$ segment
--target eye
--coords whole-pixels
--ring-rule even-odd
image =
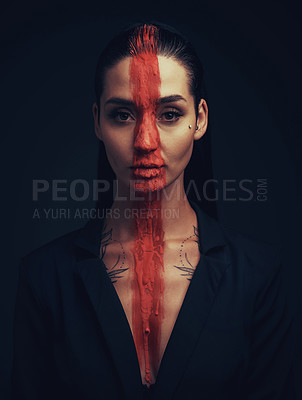
[[[129,122],[134,121],[134,117],[133,116],[129,111],[123,110],[113,110],[113,111],[109,113],[109,118],[114,120],[116,122],[121,123],[125,123]]]
[[[127,112],[118,112],[116,115],[116,119],[122,121],[126,121],[131,117],[129,113]]]
[[[177,122],[182,115],[181,113],[175,110],[169,110],[171,111],[167,111],[161,114],[159,120],[162,122],[166,122],[170,123]]]

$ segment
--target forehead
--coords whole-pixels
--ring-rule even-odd
[[[190,96],[187,74],[185,68],[178,62],[173,59],[162,56],[158,56],[159,71],[161,80],[160,91],[161,98],[172,94],[179,94],[186,98]],[[132,96],[131,91],[129,71],[131,59],[132,58],[128,57],[120,61],[106,72],[104,84],[104,89],[102,97],[105,100],[110,97],[118,97],[131,99]]]

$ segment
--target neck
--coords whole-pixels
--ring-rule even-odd
[[[197,225],[196,216],[194,211],[191,207],[185,193],[182,174],[179,178],[159,192],[149,194],[145,196],[136,193],[129,193],[129,189],[127,189],[118,183],[118,192],[112,205],[111,209],[117,211],[112,213],[112,215],[118,215],[118,218],[106,218],[106,230],[113,228],[116,239],[123,241],[133,240],[135,234],[133,229],[135,222],[138,218],[142,220],[149,218],[161,218],[162,222],[162,227],[165,234],[165,239],[175,239],[182,236],[187,231],[192,231],[192,225]]]

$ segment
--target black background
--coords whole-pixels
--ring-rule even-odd
[[[0,398],[7,399],[11,365],[13,311],[17,278],[17,266],[21,256],[52,239],[85,224],[84,219],[72,217],[74,210],[94,207],[92,195],[84,202],[76,202],[66,193],[68,201],[53,201],[51,191],[40,196],[38,201],[32,201],[32,179],[67,180],[61,187],[68,187],[74,179],[97,180],[98,142],[94,134],[91,107],[94,100],[93,81],[97,58],[104,44],[125,25],[140,18],[154,19],[174,26],[188,36],[198,50],[205,68],[212,133],[214,176],[221,186],[224,180],[236,180],[226,184],[236,190],[223,199],[222,190],[218,191],[218,209],[221,222],[261,239],[282,244],[284,265],[284,280],[289,290],[289,303],[296,317],[296,334],[301,337],[301,228],[302,224],[301,197],[300,153],[302,76],[301,71],[301,24],[297,1],[243,2],[210,0],[195,2],[142,2],[136,7],[130,2],[84,2],[80,4],[54,1],[11,2],[2,5],[0,26],[2,67],[1,78],[1,170],[3,243],[0,286],[1,300],[0,360],[1,382]],[[46,219],[42,211],[40,219],[32,217],[35,208],[40,210],[66,208],[71,210],[71,218]],[[297,350],[296,368],[297,388],[302,399],[301,381],[302,373],[300,341]],[[257,179],[266,179],[267,201],[257,200]],[[250,179],[249,187],[254,195],[250,201],[241,200],[247,195],[237,186],[241,179]]]

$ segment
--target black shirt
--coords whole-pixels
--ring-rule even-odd
[[[206,214],[193,201],[191,204],[197,215],[201,257],[191,281],[163,357],[155,384],[149,389],[142,384],[139,366],[134,343],[129,325],[121,303],[99,256],[101,228],[100,221],[90,220],[85,227],[57,239],[24,257],[20,266],[14,325],[14,353],[12,383],[12,399],[49,400],[103,400],[125,399],[188,400],[192,399],[213,400],[295,400],[292,369],[293,351],[293,319],[287,308],[286,297],[281,278],[281,268],[278,250],[274,246],[251,239],[240,233],[224,227]]]

